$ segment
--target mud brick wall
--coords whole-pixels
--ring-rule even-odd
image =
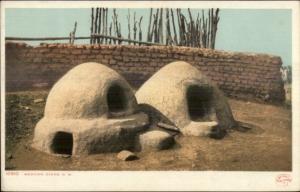
[[[173,61],[182,60],[190,63],[195,66],[204,73],[212,80],[224,91],[227,96],[239,98],[253,98],[266,99],[274,101],[283,101],[284,97],[283,84],[280,75],[280,69],[282,62],[280,57],[270,55],[233,52],[229,52],[197,48],[154,46],[106,45],[80,45],[58,44],[42,44],[39,46],[31,46],[21,43],[6,42],[6,91],[24,90],[41,87],[50,87],[65,73],[74,66],[84,62],[98,62],[106,65],[114,69],[124,76],[129,82],[133,86],[137,88],[153,74],[165,65]]]

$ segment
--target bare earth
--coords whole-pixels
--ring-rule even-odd
[[[235,170],[244,171],[287,171],[291,170],[292,164],[291,159],[292,155],[292,151],[291,141],[292,137],[291,122],[291,110],[283,106],[279,106],[235,100],[229,100],[236,119],[243,122],[247,122],[259,126],[245,133],[234,131],[230,132],[223,140],[216,140],[208,138],[188,137],[179,136],[176,138],[177,144],[173,149],[156,152],[143,152],[137,153],[139,159],[132,161],[122,161],[117,158],[117,153],[91,155],[84,157],[77,158],[73,157],[69,158],[60,156],[52,156],[36,150],[30,147],[33,136],[34,127],[36,123],[42,116],[45,102],[37,103],[33,103],[33,99],[46,98],[48,92],[44,91],[34,91],[30,92],[21,92],[7,93],[6,102],[6,169],[15,170],[222,170],[231,171]]]

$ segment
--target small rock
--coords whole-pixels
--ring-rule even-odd
[[[31,150],[31,149],[30,145],[26,144],[25,143],[25,147],[24,145],[25,149],[30,150]]]
[[[119,152],[117,156],[118,159],[125,161],[129,161],[138,159],[138,157],[133,153],[130,151],[124,150],[120,152]]]
[[[21,108],[22,109],[29,110],[31,109],[27,106],[19,105],[17,106]]]
[[[26,110],[32,110],[27,106],[22,107]]]
[[[42,88],[47,87],[50,85],[47,83],[35,83],[37,84],[33,84],[32,86],[38,88]]]
[[[239,162],[239,160],[237,159],[233,159],[232,162]]]
[[[191,136],[208,136],[211,132],[213,127],[217,125],[218,123],[214,121],[210,122],[192,122],[182,130],[182,132],[184,135]]]
[[[174,137],[173,138],[170,134],[163,131],[153,130],[155,131],[150,131],[140,135],[139,138],[141,149],[142,150],[160,150],[167,149],[173,146],[175,142]]]
[[[72,155],[64,154],[61,156],[64,158],[70,158],[71,156]]]
[[[23,137],[21,135],[17,135],[16,138],[17,139],[21,139]]]
[[[268,101],[270,99],[270,95],[268,94],[266,94],[263,99],[265,100],[263,101]]]
[[[196,168],[196,164],[194,163],[192,163],[192,168]]]
[[[7,159],[12,159],[13,157],[14,156],[10,153],[7,154]]]
[[[35,98],[34,103],[39,103],[44,102],[44,99],[40,99],[42,98],[38,99],[36,99]]]

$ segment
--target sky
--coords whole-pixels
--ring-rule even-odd
[[[276,55],[281,57],[284,65],[291,65],[292,55],[292,27],[291,10],[287,9],[220,9],[220,20],[218,26],[215,49],[219,50],[247,52],[264,53]],[[67,8],[57,9],[41,8],[37,9],[27,8],[7,8],[5,11],[5,33],[6,37],[66,37],[73,30],[75,21],[77,21],[77,27],[76,36],[90,36],[91,9],[75,9]],[[144,36],[146,35],[149,18],[150,9],[130,9],[131,19],[133,21],[133,13],[136,12],[136,18],[138,19],[143,16],[142,28]],[[127,22],[128,9],[117,9],[118,18],[122,25],[122,35],[127,38],[128,31],[127,27],[128,21]],[[191,9],[194,19],[200,11],[200,9]],[[90,43],[86,40],[79,40],[74,43]],[[41,42],[26,42],[35,45]],[[187,15],[187,10],[181,10]]]

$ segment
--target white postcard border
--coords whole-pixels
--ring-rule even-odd
[[[82,2],[78,1],[70,2],[63,2],[59,1],[53,2],[47,1],[43,2],[31,1],[29,2],[1,2],[1,181],[3,190],[20,190],[24,191],[31,190],[69,190],[73,191],[92,190],[145,190],[149,191],[158,190],[172,190],[176,191],[187,190],[278,190],[300,190],[300,137],[299,121],[300,113],[299,109],[300,103],[300,60],[299,15],[300,2],[294,1],[265,1],[261,2],[253,1],[188,1],[184,2],[178,1],[172,2],[168,1],[164,2],[160,1],[144,2],[127,2],[123,1],[115,2],[101,2],[101,6],[120,8],[137,8],[154,7],[209,8],[216,7],[220,8],[247,9],[292,9],[292,37],[293,47],[292,51],[293,71],[293,89],[292,93],[293,103],[292,123],[293,125],[292,148],[293,156],[292,160],[293,164],[293,171],[289,172],[249,171],[13,171],[19,175],[8,175],[9,171],[4,171],[5,149],[4,151],[5,137],[4,133],[5,117],[5,64],[5,55],[4,51],[5,45],[5,8],[86,8],[99,5],[99,2]],[[276,184],[276,177],[281,174],[289,174],[293,181],[286,186]],[[48,176],[52,173],[58,173],[62,176]],[[28,172],[29,176],[23,174]],[[40,172],[44,176],[39,176]]]

